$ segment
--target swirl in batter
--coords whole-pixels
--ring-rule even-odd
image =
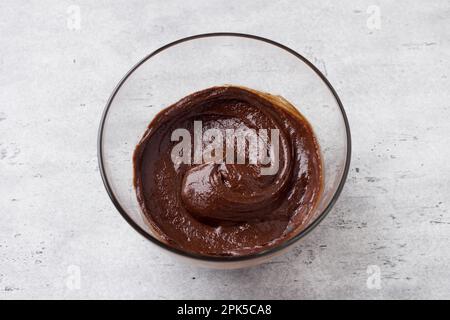
[[[186,251],[210,256],[245,255],[262,251],[278,244],[297,234],[308,221],[320,197],[322,189],[322,167],[320,150],[312,129],[306,119],[285,99],[248,88],[233,86],[222,86],[209,88],[192,94],[163,110],[153,119],[134,152],[134,183],[139,204],[148,222],[159,238],[172,246]],[[223,133],[250,130],[256,132],[276,130],[277,134],[259,142],[258,156],[262,152],[271,157],[272,163],[251,161],[250,142],[245,145],[244,161],[237,161],[238,155],[225,154],[230,140],[218,141],[204,135],[198,140],[195,127],[200,121],[203,134],[215,129]],[[190,139],[183,142],[191,148],[184,148],[182,152],[185,160],[192,158],[192,162],[174,162],[173,152],[179,143],[173,140],[173,134],[178,128],[189,134]],[[215,152],[207,161],[195,161],[195,150],[210,150],[211,143],[221,146]],[[263,170],[273,165],[273,139],[277,142],[276,158],[277,162],[276,171],[271,174],[263,174]],[[240,141],[231,140],[233,144]]]

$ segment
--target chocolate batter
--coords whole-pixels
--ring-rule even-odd
[[[195,253],[214,256],[233,255],[246,255],[264,250],[294,236],[308,221],[320,197],[322,188],[322,165],[319,147],[311,127],[305,118],[288,102],[282,98],[248,88],[233,86],[222,86],[209,88],[192,94],[163,110],[154,118],[134,152],[134,182],[138,201],[148,222],[162,240],[176,248]],[[275,174],[262,174],[262,170],[272,164],[250,163],[250,146],[246,144],[245,163],[224,161],[228,155],[223,154],[223,161],[218,160],[187,163],[174,163],[171,153],[179,141],[173,141],[173,131],[180,128],[187,130],[193,138],[189,143],[191,147],[190,159],[199,144],[195,147],[194,121],[202,121],[202,132],[211,129],[227,130],[250,129],[279,129],[278,168]],[[200,144],[204,151],[211,141],[203,136]],[[267,142],[264,149],[269,155],[274,153]]]

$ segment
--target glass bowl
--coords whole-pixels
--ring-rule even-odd
[[[217,268],[235,268],[251,266],[263,262],[285,251],[318,225],[335,203],[344,185],[350,163],[351,145],[349,125],[340,99],[327,79],[313,64],[292,49],[268,39],[246,34],[226,33],[212,33],[192,36],[175,41],[162,47],[150,54],[138,63],[127,73],[114,90],[106,106],[101,119],[98,138],[98,156],[101,175],[108,194],[119,212],[135,230],[162,249],[202,266]],[[150,122],[158,112],[187,95],[206,88],[226,84],[244,86],[283,97],[296,106],[312,125],[322,152],[324,183],[323,193],[309,222],[300,229],[296,235],[277,246],[251,255],[241,256],[212,257],[185,252],[172,247],[161,240],[146,221],[140,210],[133,185],[133,152]]]

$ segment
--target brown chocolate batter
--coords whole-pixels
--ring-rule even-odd
[[[233,86],[223,86],[210,88],[189,95],[162,111],[154,118],[134,152],[134,181],[138,201],[148,222],[162,240],[177,248],[205,255],[246,255],[267,249],[295,235],[307,221],[319,199],[322,188],[322,167],[319,147],[311,127],[305,118],[288,102],[282,98],[248,88]],[[209,129],[218,129],[226,135],[227,130],[242,130],[279,129],[278,167],[275,174],[262,174],[264,168],[268,168],[274,162],[267,163],[251,162],[250,141],[245,142],[244,163],[238,161],[237,155],[231,155],[232,161],[228,161],[226,150],[227,140],[215,141],[218,137],[195,136],[195,121],[202,121],[201,133],[205,133]],[[181,140],[173,141],[172,133],[179,128],[186,129],[192,138],[186,142],[190,148],[179,153],[194,161],[174,162],[172,152]],[[211,153],[213,160],[195,159],[194,151],[201,147],[204,153],[209,144],[214,141],[223,147]],[[267,156],[275,155],[269,144],[276,139],[268,134],[269,139],[260,141]],[[238,150],[239,139],[230,141],[236,141],[235,150]]]

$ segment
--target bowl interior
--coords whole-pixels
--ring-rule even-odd
[[[132,157],[134,149],[151,121],[158,112],[190,93],[214,86],[228,84],[244,86],[276,95],[280,95],[296,106],[312,125],[322,151],[324,174],[324,188],[322,196],[312,217],[294,238],[300,238],[315,221],[329,209],[342,187],[348,169],[350,141],[348,126],[343,109],[334,91],[323,76],[308,61],[289,49],[265,39],[249,36],[229,34],[214,34],[193,37],[181,40],[157,50],[134,67],[120,83],[111,97],[102,119],[99,136],[99,156],[102,175],[108,191],[116,206],[132,225],[149,238],[164,246],[146,222],[140,211],[133,186],[133,176]]]

